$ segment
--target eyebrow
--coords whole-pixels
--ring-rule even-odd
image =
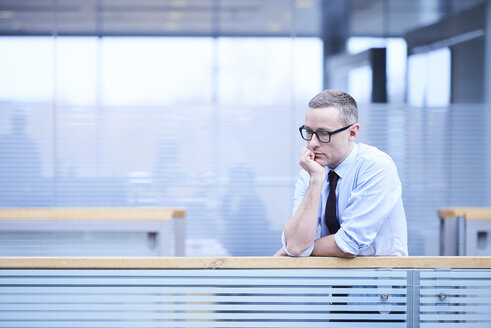
[[[335,130],[331,130],[323,128],[322,128],[315,130],[314,130],[311,128],[305,125],[304,124],[304,128],[308,129],[312,131],[319,132],[317,131],[327,132],[331,132]]]

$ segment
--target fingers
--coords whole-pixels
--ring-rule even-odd
[[[301,150],[301,156],[300,161],[314,161],[315,157],[315,154],[310,150],[306,147],[303,147]]]
[[[300,159],[299,161],[301,166],[308,171],[310,170],[306,168],[308,168],[315,164],[315,155],[312,151],[305,147],[303,147],[301,151]]]
[[[315,155],[311,150],[306,147],[302,147],[299,163],[303,169],[305,169],[311,176],[315,175],[316,176],[321,176],[325,174],[325,168],[315,161]]]

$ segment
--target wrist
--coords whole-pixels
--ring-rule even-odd
[[[316,174],[311,174],[310,177],[310,183],[313,184],[323,184],[325,179],[325,173],[320,173]]]

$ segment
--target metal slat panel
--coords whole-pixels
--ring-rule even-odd
[[[491,326],[491,271],[487,270],[424,270],[420,272],[419,315],[421,326],[432,327],[440,326],[447,327],[467,326],[478,327],[480,323],[486,325],[487,327]]]
[[[17,323],[28,320],[25,327],[61,327],[60,322],[72,327],[125,327],[128,321],[132,327],[175,327],[328,327],[336,320],[336,327],[369,327],[377,320],[376,328],[386,323],[391,327],[404,326],[406,318],[406,281],[399,271],[360,270],[360,275],[351,274],[347,277],[337,270],[310,270],[306,269],[272,270],[235,270],[231,269],[213,270],[157,270],[1,270],[0,281],[0,326],[23,327]],[[381,293],[387,293],[387,301],[381,300]]]

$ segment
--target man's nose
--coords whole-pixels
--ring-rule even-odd
[[[320,143],[318,139],[316,134],[313,134],[313,135],[310,141],[309,142],[309,146],[311,147],[315,147],[319,146]]]

